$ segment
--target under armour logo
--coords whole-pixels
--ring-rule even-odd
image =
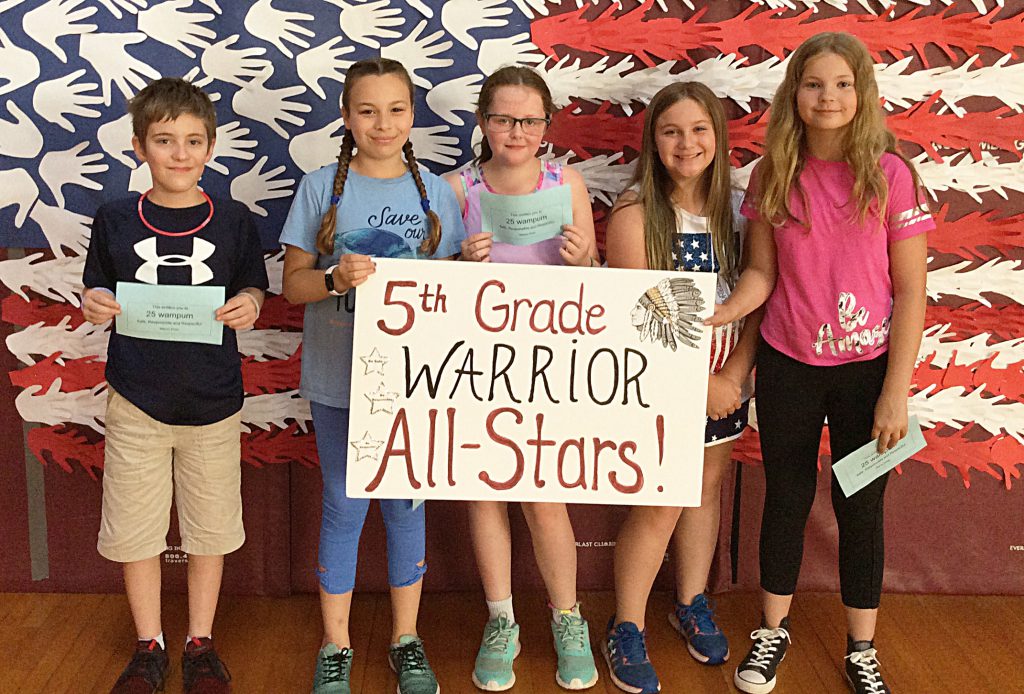
[[[158,267],[163,266],[180,266],[187,265],[191,267],[191,285],[198,285],[212,280],[214,276],[212,271],[204,261],[210,258],[216,250],[216,245],[202,239],[193,239],[193,255],[170,254],[161,256],[157,254],[157,238],[151,237],[139,242],[134,245],[135,253],[146,262],[136,270],[135,278],[141,282],[151,284],[158,284]]]

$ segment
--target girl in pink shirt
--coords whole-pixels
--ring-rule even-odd
[[[911,164],[897,152],[895,136],[886,128],[870,56],[864,45],[850,34],[822,33],[807,40],[791,55],[784,80],[773,98],[764,157],[755,170],[742,211],[750,220],[750,259],[734,293],[708,323],[725,324],[765,303],[756,375],[757,411],[766,484],[760,543],[763,618],[750,651],[737,668],[733,681],[742,692],[764,694],[775,688],[777,668],[791,642],[788,615],[802,557],[804,528],[816,490],[818,452],[823,422],[828,421],[833,462],[875,439],[880,453],[896,445],[908,430],[907,396],[924,326],[927,237],[934,224],[919,195],[919,181]],[[848,498],[833,477],[831,495],[839,530],[840,586],[847,617],[846,679],[857,694],[884,694],[890,691],[882,679],[873,639],[881,589],[884,559],[883,505],[887,476],[882,476]]]
[[[571,168],[539,159],[537,153],[555,107],[548,88],[540,74],[528,67],[506,66],[491,74],[481,87],[476,118],[483,134],[480,156],[467,167],[446,177],[460,204],[467,233],[460,258],[471,261],[592,267],[598,265],[590,197],[581,175]],[[521,507],[531,532],[535,558],[546,586],[552,618],[550,622],[558,663],[555,681],[563,688],[577,690],[593,687],[598,678],[589,639],[588,624],[581,616],[576,591],[576,556],[575,537],[565,503],[523,503]],[[516,684],[512,664],[519,651],[519,625],[515,622],[511,586],[511,536],[506,502],[470,501],[468,507],[474,550],[490,615],[472,673],[475,686],[486,691],[504,691]],[[482,220],[481,197],[486,194],[526,196],[561,186],[567,187],[571,202],[573,223],[564,225],[561,234],[526,245],[497,242]]]

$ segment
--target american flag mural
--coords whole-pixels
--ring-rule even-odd
[[[243,463],[261,470],[296,461],[315,477],[316,456],[309,405],[297,396],[303,307],[289,305],[281,295],[282,256],[276,241],[299,177],[335,159],[343,131],[338,102],[346,68],[358,59],[379,55],[403,61],[418,87],[413,142],[418,158],[438,174],[467,163],[479,138],[472,110],[484,75],[511,61],[533,66],[543,74],[560,108],[545,138],[544,156],[570,163],[583,174],[591,191],[600,240],[609,207],[633,171],[646,103],[660,87],[677,80],[702,80],[722,98],[729,114],[735,184],[744,187],[762,151],[768,111],[791,50],[820,31],[849,31],[864,40],[876,60],[876,74],[890,124],[921,176],[939,227],[930,237],[927,323],[909,407],[925,427],[929,446],[901,468],[904,474],[954,477],[964,489],[986,479],[995,503],[1020,514],[1024,444],[1024,2],[1017,0],[768,0],[617,2],[578,0],[256,0],[0,0],[0,242],[7,250],[0,263],[1,307],[12,399],[7,405],[23,423],[25,449],[9,441],[5,465],[20,465],[28,454],[51,486],[64,477],[96,479],[103,467],[104,363],[109,326],[91,326],[80,317],[81,279],[92,216],[100,202],[150,187],[149,172],[132,158],[125,101],[158,75],[185,76],[212,94],[219,116],[216,150],[201,183],[209,191],[239,199],[257,216],[272,286],[256,329],[239,335],[245,393]],[[737,444],[736,458],[757,464],[756,431]],[[1024,545],[1024,519],[1014,529]]]

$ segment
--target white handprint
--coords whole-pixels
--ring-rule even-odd
[[[0,155],[21,158],[33,158],[42,150],[43,142],[42,135],[36,126],[13,101],[7,100],[7,108],[15,118],[13,122],[0,118]]]
[[[49,151],[42,158],[39,165],[39,174],[51,191],[56,201],[62,207],[66,204],[62,190],[63,186],[71,184],[94,190],[101,190],[103,187],[101,183],[91,180],[88,176],[102,173],[108,170],[108,165],[92,163],[103,159],[102,153],[81,154],[89,145],[89,141],[83,141],[71,149],[64,151]]]
[[[504,0],[450,0],[444,3],[441,15],[441,23],[454,38],[464,45],[471,49],[475,49],[479,46],[477,40],[469,34],[469,30],[488,27],[500,27],[508,25],[508,19],[499,19],[513,13],[512,9],[504,6]]]
[[[458,77],[435,86],[427,92],[426,103],[433,112],[452,125],[464,125],[466,120],[455,115],[454,111],[458,110],[472,113],[479,96],[482,76],[475,74],[469,74]]]
[[[121,8],[131,14],[136,14],[142,8],[147,8],[147,0],[99,0],[116,19],[122,19]]]
[[[381,48],[378,39],[391,39],[400,37],[401,33],[388,28],[403,25],[404,21],[398,8],[388,9],[389,0],[377,0],[356,5],[348,3],[343,0],[326,0],[341,8],[339,22],[342,34],[348,39],[375,49]]]
[[[33,204],[39,196],[38,187],[29,172],[21,168],[0,171],[0,210],[13,204],[18,206],[15,218],[15,227],[21,229]]]
[[[294,58],[291,50],[285,46],[284,41],[295,44],[302,48],[309,48],[309,43],[299,36],[313,37],[316,33],[296,23],[300,21],[312,21],[314,16],[306,13],[281,11],[272,7],[272,0],[258,0],[250,9],[246,15],[244,21],[245,28],[254,36],[269,42],[279,49],[287,58]]]
[[[256,147],[258,143],[254,140],[241,139],[250,134],[250,129],[241,126],[240,121],[234,121],[217,127],[213,158],[207,163],[208,167],[224,175],[229,173],[227,166],[218,160],[228,158],[251,160],[256,156],[251,152],[245,151]]]
[[[63,63],[67,62],[66,52],[57,44],[56,39],[63,36],[88,33],[96,30],[97,26],[93,24],[75,24],[89,17],[97,12],[97,8],[91,7],[76,9],[85,0],[51,0],[26,13],[23,18],[23,29],[25,33],[56,56]]]
[[[536,65],[544,61],[546,57],[535,44],[531,43],[529,33],[524,32],[513,36],[483,40],[480,45],[477,57],[477,66],[483,74],[490,74],[504,65],[513,64]]]
[[[420,0],[407,0],[407,4],[421,14],[428,18],[433,18],[433,10],[429,5],[429,4]]]
[[[213,80],[207,78],[203,81],[197,79],[202,69],[198,66],[194,66],[180,77],[186,81],[197,86],[201,87]],[[218,92],[206,91],[207,95],[212,102],[217,103],[222,95]]]
[[[532,19],[537,14],[547,16],[549,12],[547,5],[547,0],[511,0],[523,14]],[[551,0],[552,4],[560,5],[562,0]]]
[[[329,164],[337,158],[343,136],[337,133],[344,128],[344,121],[339,118],[317,130],[304,132],[296,136],[290,141],[288,150],[292,160],[305,174]]]
[[[456,137],[443,135],[443,133],[449,132],[448,126],[440,125],[427,127],[415,127],[411,129],[410,140],[413,144],[414,152],[417,159],[421,161],[428,160],[447,166],[453,166],[461,154],[461,149],[457,146],[460,138]]]
[[[29,217],[38,224],[42,230],[52,251],[56,257],[66,257],[64,248],[70,249],[75,255],[82,256],[86,254],[91,234],[91,218],[59,207],[47,205],[40,201],[33,207]]]
[[[418,74],[418,70],[447,67],[453,64],[453,60],[432,57],[449,49],[453,46],[451,41],[442,41],[434,43],[444,35],[443,31],[439,30],[427,36],[421,36],[427,23],[423,19],[409,36],[400,40],[381,49],[381,57],[389,58],[401,62],[410,73],[414,82],[420,86],[428,89],[432,86],[430,81]]]
[[[330,41],[299,54],[296,58],[296,69],[299,76],[310,88],[314,93],[322,99],[326,99],[326,94],[319,84],[320,79],[328,79],[343,83],[345,78],[345,71],[354,62],[340,58],[354,51],[355,47],[347,46],[334,48],[343,38],[337,37]]]
[[[138,32],[113,34],[109,33],[99,33],[82,35],[80,42],[80,56],[90,62],[100,77],[104,104],[109,106],[111,102],[111,83],[115,84],[127,100],[133,95],[132,86],[137,90],[143,88],[149,81],[160,78],[160,73],[150,66],[130,55],[125,46],[140,43],[146,39],[145,34]]]
[[[175,49],[191,58],[195,58],[196,54],[187,45],[205,49],[216,36],[215,32],[200,24],[214,19],[214,15],[207,13],[187,13],[182,10],[192,5],[192,0],[165,0],[139,13],[137,21],[138,29],[150,37]]]
[[[143,162],[131,171],[129,176],[128,191],[140,193],[144,193],[150,190],[153,186],[151,170],[147,162]]]
[[[8,10],[12,9],[25,1],[23,0],[0,0],[0,15]]]
[[[36,262],[44,256],[41,252],[23,258],[0,261],[0,281],[14,292],[28,301],[29,297],[24,291],[25,287],[53,301],[70,303],[76,307],[80,306],[79,295],[82,291],[82,274],[85,262],[85,256],[64,257]]]
[[[100,117],[100,112],[85,106],[103,103],[102,97],[85,94],[98,88],[97,83],[83,83],[75,84],[76,80],[86,73],[85,69],[79,69],[65,76],[38,83],[33,94],[33,108],[38,115],[70,132],[74,132],[74,128],[64,114],[68,114],[91,118]]]
[[[16,46],[0,28],[0,79],[6,82],[0,89],[0,95],[14,91],[34,81],[39,77],[40,71],[39,61],[33,52]]]
[[[295,183],[294,179],[286,179],[272,180],[277,176],[284,172],[286,167],[282,165],[265,172],[261,170],[268,160],[268,156],[262,156],[256,163],[251,170],[234,178],[231,184],[230,190],[232,198],[247,205],[251,212],[266,217],[268,213],[263,207],[259,205],[261,201],[291,196],[292,192],[291,186]]]
[[[299,85],[277,89],[269,89],[263,86],[272,73],[272,69],[265,71],[260,77],[254,79],[235,93],[232,103],[233,110],[237,115],[259,121],[267,125],[282,138],[287,140],[290,136],[278,121],[300,126],[304,124],[304,119],[294,114],[311,112],[312,108],[308,105],[300,102],[291,102],[289,99],[306,91],[306,87]]]
[[[262,47],[253,47],[242,49],[230,49],[240,36],[236,34],[216,43],[204,50],[201,59],[202,70],[208,76],[194,83],[198,86],[203,87],[215,79],[242,87],[248,80],[258,76],[271,65],[270,60],[253,57],[265,54],[266,49]]]
[[[130,114],[126,114],[115,120],[109,121],[100,126],[97,131],[97,140],[102,149],[113,158],[131,169],[135,169],[138,164],[134,158],[124,154],[128,152],[133,152],[131,141],[133,134],[132,120]]]

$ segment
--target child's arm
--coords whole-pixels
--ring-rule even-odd
[[[563,168],[564,179],[570,187],[572,196],[573,225],[562,225],[564,242],[560,252],[565,264],[584,267],[592,267],[600,263],[597,251],[592,209],[589,192],[581,175],[571,167],[567,166]]]
[[[87,288],[83,295],[82,309],[84,318],[92,324],[102,324],[121,313],[121,308],[114,295],[108,288]]]
[[[460,254],[457,259],[484,262],[490,262],[490,252],[492,245],[492,232],[478,232],[467,236],[462,242]],[[463,188],[460,174],[456,171],[448,174],[443,177],[451,188],[457,200],[460,213],[464,212],[466,204],[465,192]]]
[[[715,326],[725,325],[749,314],[767,300],[774,288],[777,274],[777,252],[771,225],[761,220],[751,220],[748,227],[746,256],[749,261],[730,297],[722,304],[716,305],[714,315],[704,321],[704,325]]]
[[[286,299],[293,304],[302,304],[323,300],[330,296],[325,283],[325,271],[315,267],[317,256],[292,245],[286,245],[283,274],[283,292]],[[335,291],[342,293],[363,283],[375,270],[375,264],[370,256],[355,254],[347,254],[341,256],[332,273]]]
[[[643,207],[639,204],[635,204],[636,194],[630,190],[620,195],[614,207],[606,228],[606,257],[609,268],[648,269],[645,242]]]
[[[759,328],[763,314],[763,308],[759,307],[747,317],[742,328],[736,345],[719,372],[709,377],[707,415],[715,421],[734,413],[741,405],[740,398],[743,384],[754,367],[759,336]]]
[[[923,233],[889,244],[890,275],[893,287],[893,307],[889,338],[888,363],[882,390],[875,407],[872,438],[878,438],[877,451],[883,452],[893,447],[907,434],[908,426],[907,402],[910,385],[923,334],[926,303],[927,235]]]
[[[235,330],[242,330],[252,328],[259,316],[264,297],[264,292],[258,288],[248,287],[240,291],[215,312],[215,318],[223,323],[228,327]]]

